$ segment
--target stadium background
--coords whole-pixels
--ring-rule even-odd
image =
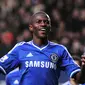
[[[41,10],[46,12],[50,15],[52,24],[52,29],[51,33],[49,37],[49,39],[55,42],[60,43],[66,46],[69,51],[73,57],[74,56],[81,57],[85,50],[85,0],[0,0],[0,57],[1,57],[7,53],[15,44],[15,43],[25,40],[23,41],[27,41],[31,40],[32,36],[28,28],[29,24],[28,25],[30,18],[31,14],[32,14],[36,12]],[[4,77],[1,73],[0,75],[0,85],[5,85],[5,75]]]

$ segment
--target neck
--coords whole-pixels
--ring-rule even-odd
[[[43,39],[41,39],[35,38],[37,39],[33,38],[33,43],[38,46],[40,46],[38,47],[44,46],[48,44],[48,42],[47,38]]]

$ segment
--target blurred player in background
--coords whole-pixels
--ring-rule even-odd
[[[77,81],[76,83],[74,78],[69,78],[65,72],[61,72],[61,75],[59,81],[59,85],[85,85],[85,84],[79,84]],[[76,64],[78,64],[80,67],[82,65],[81,60],[82,59],[78,56],[72,56]],[[64,77],[63,78],[63,76],[64,76]]]
[[[78,56],[73,56],[74,61],[81,67],[82,63],[81,62],[81,58]],[[85,85],[85,84],[79,84],[77,81],[76,83],[74,78],[71,78],[70,81],[71,85]]]
[[[6,75],[6,85],[19,85],[20,75],[19,69],[16,69],[12,71]]]

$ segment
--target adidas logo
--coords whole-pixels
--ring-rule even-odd
[[[29,55],[28,53],[26,57],[32,57],[33,56],[32,53],[29,53]]]
[[[16,80],[15,79],[14,84],[19,84],[19,82],[20,81]]]

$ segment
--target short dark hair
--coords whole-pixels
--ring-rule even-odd
[[[30,17],[30,21],[29,24],[33,24],[32,23],[34,19],[37,15],[45,15],[49,20],[50,21],[51,21],[49,16],[46,12],[42,11],[40,11],[35,13]]]

